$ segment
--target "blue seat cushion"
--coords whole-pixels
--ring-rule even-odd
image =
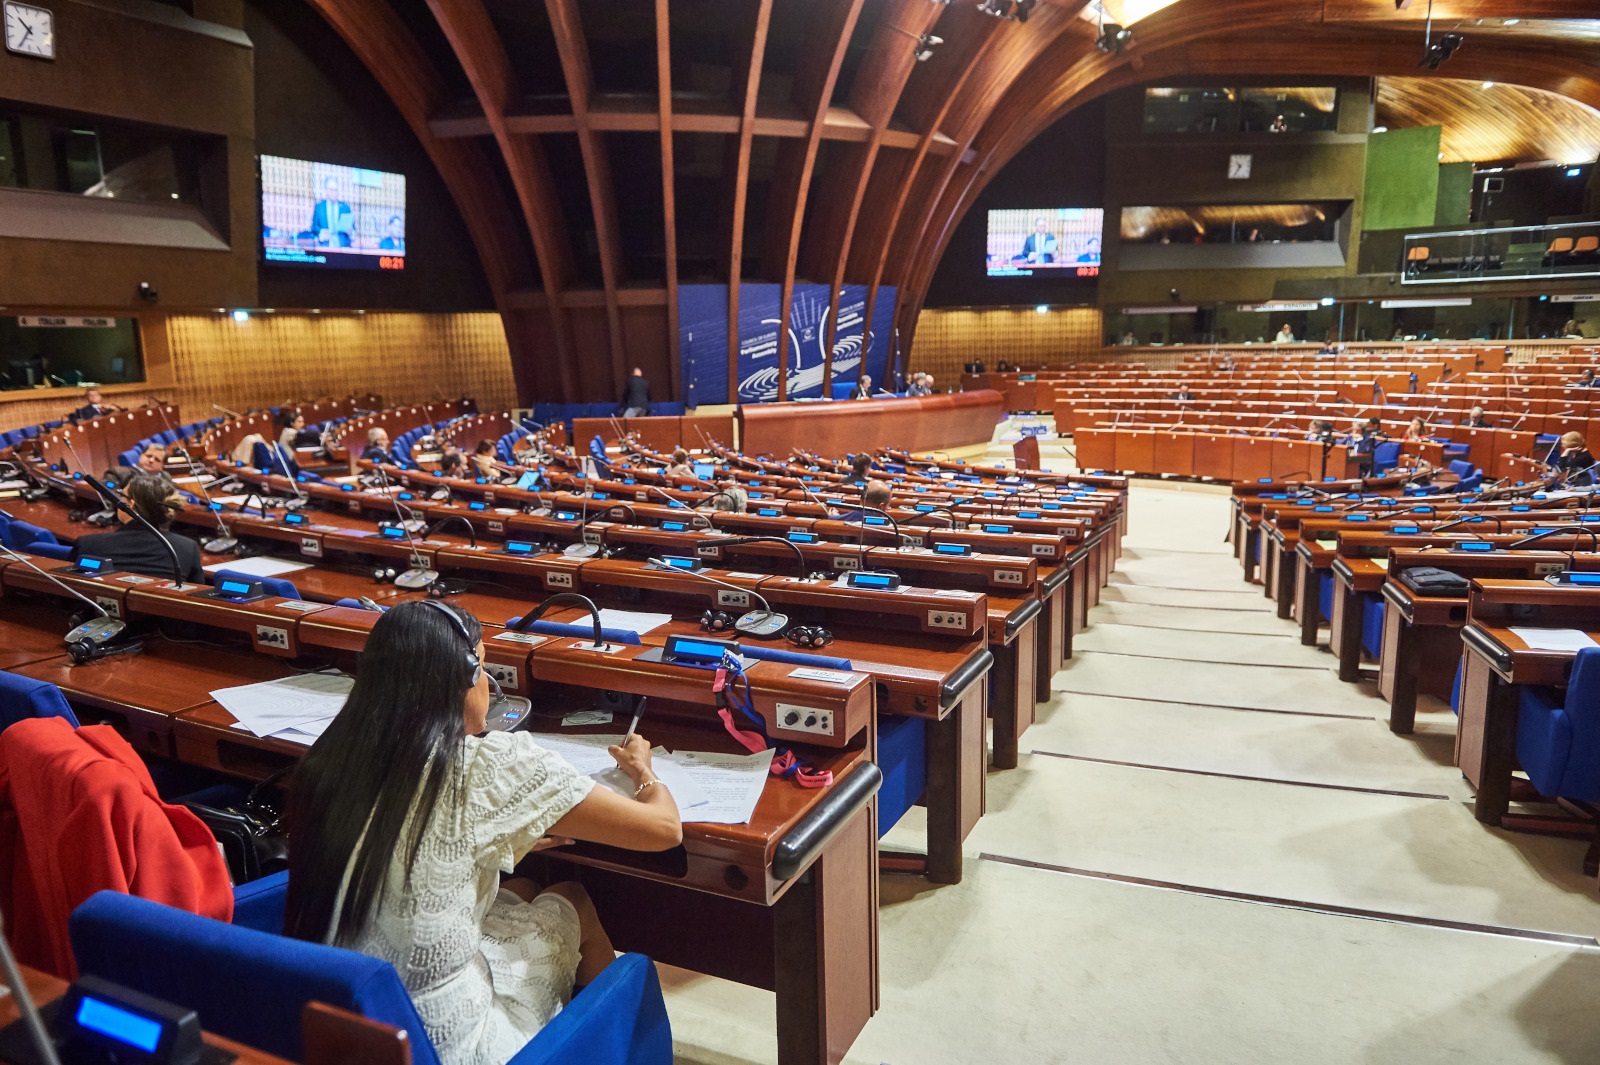
[[[1386,605],[1381,596],[1362,596],[1362,645],[1369,655],[1375,659],[1380,657],[1386,609]]]
[[[60,690],[53,684],[0,670],[0,730],[22,720],[39,717],[62,717],[75,729],[79,723]]]
[[[1334,578],[1330,571],[1320,575],[1318,603],[1321,620],[1331,620],[1333,606]]]
[[[926,788],[926,722],[924,718],[882,716],[879,720],[877,763],[884,777],[878,793],[879,811],[878,832],[881,839],[921,798]]]

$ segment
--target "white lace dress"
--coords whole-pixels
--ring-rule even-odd
[[[545,894],[529,904],[498,888],[498,873],[507,872],[552,825],[587,796],[594,783],[560,757],[539,747],[528,733],[492,733],[464,741],[464,789],[443,789],[407,884],[403,853],[397,853],[389,866],[383,902],[353,949],[387,960],[396,968],[444,1065],[503,1065],[555,1016],[570,997],[579,957],[580,929],[576,910],[563,898]]]

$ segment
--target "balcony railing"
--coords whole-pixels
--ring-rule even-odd
[[[1444,231],[1408,234],[1403,240],[1400,270],[1403,285],[1563,278],[1600,276],[1600,221],[1551,225]]]

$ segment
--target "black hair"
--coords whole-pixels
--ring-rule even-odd
[[[367,638],[352,690],[340,712],[302,760],[293,777],[289,810],[291,845],[285,934],[301,939],[349,944],[377,911],[392,856],[403,847],[409,877],[423,833],[445,788],[461,788],[459,773],[465,738],[464,707],[474,674],[467,657],[481,638],[482,627],[470,613],[446,606],[457,614],[471,643],[464,646],[463,632],[428,601],[401,602],[380,617]],[[348,868],[349,880],[341,907],[334,908]]]
[[[296,419],[300,416],[300,411],[296,408],[285,408],[279,411],[278,419],[280,427],[285,428],[291,427]]]

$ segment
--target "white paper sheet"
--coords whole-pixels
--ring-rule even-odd
[[[353,684],[353,678],[345,675],[312,673],[277,680],[215,690],[209,694],[252,733],[259,737],[271,736],[292,728],[307,730],[331,720],[342,707]]]
[[[610,608],[603,608],[599,611],[602,627],[634,632],[642,635],[669,623],[672,619],[671,613],[663,613],[632,611]],[[580,618],[572,624],[584,625],[584,619]]]
[[[609,746],[621,743],[622,734],[594,735],[556,735],[538,732],[533,738],[539,746],[564,758],[582,775],[593,775],[615,767],[615,762],[607,750]]]
[[[706,794],[706,802],[681,811],[685,822],[732,824],[748,822],[766,785],[774,752],[770,749],[756,754],[737,755],[708,752],[676,752],[654,760],[658,770],[669,764],[683,771]]]
[[[311,564],[266,556],[255,556],[246,558],[232,559],[202,567],[207,572],[215,572],[226,569],[232,572],[261,577],[274,577],[308,568]]]
[[[702,808],[709,802],[709,798],[690,773],[674,762],[663,748],[655,748],[652,757],[652,767],[655,774],[672,794],[683,820],[692,821],[691,811]],[[630,799],[634,797],[637,787],[623,771],[614,766],[609,770],[591,774],[596,783]]]
[[[1597,645],[1585,632],[1575,629],[1523,627],[1511,627],[1510,631],[1520,638],[1531,650],[1574,651]]]

